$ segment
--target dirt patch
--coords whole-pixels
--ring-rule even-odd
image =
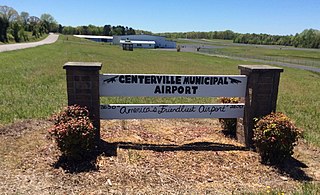
[[[46,130],[52,124],[46,121],[32,120],[23,121],[1,128],[0,141],[0,191],[5,194],[118,194],[224,194],[252,192],[266,192],[271,189],[276,191],[289,193],[300,187],[301,183],[306,181],[319,182],[320,159],[320,149],[302,142],[296,147],[294,157],[281,167],[273,167],[260,164],[258,153],[247,150],[237,142],[224,136],[218,122],[214,119],[196,120],[130,120],[126,121],[114,120],[102,122],[101,135],[104,144],[99,155],[83,164],[76,164],[72,167],[64,167],[55,144],[46,138]]]
[[[33,131],[38,131],[38,130],[48,126],[50,123],[49,121],[39,120],[21,120],[6,126],[0,126],[0,136],[5,136],[18,137],[23,135],[28,132]]]

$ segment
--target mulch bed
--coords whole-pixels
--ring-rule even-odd
[[[62,158],[53,141],[47,138],[47,129],[52,125],[49,121],[33,120],[20,121],[0,128],[0,192],[6,194],[145,194],[224,194],[252,192],[266,192],[272,190],[278,192],[290,192],[295,190],[305,181],[320,182],[320,150],[303,142],[299,143],[295,150],[294,158],[290,159],[281,167],[274,167],[261,164],[258,153],[246,149],[235,140],[224,136],[217,119],[193,120],[171,120],[155,119],[153,120],[133,120],[123,121],[119,120],[103,121],[101,131],[102,142],[100,151],[85,162],[77,163],[71,163]]]

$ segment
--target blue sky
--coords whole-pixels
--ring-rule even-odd
[[[148,30],[154,32],[176,32],[199,31],[214,31],[231,30],[242,33],[264,33],[285,35],[299,33],[308,28],[320,29],[320,0],[91,0],[0,0],[0,5],[5,5],[15,8],[18,12],[25,11],[31,15],[40,17],[42,13],[49,13],[61,24],[67,26],[93,25],[102,26],[106,24],[127,26],[136,29]]]

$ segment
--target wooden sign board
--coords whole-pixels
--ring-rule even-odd
[[[244,104],[143,104],[139,105],[131,104],[110,104],[106,105],[100,105],[100,119],[144,119],[167,118],[238,118],[243,117],[244,109]]]
[[[149,74],[104,74],[100,76],[100,96],[135,96],[158,97],[235,97],[244,97],[246,89],[247,79],[245,75],[226,75],[222,76],[216,75],[171,75]]]

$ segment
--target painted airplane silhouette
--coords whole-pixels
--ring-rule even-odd
[[[232,85],[233,84],[237,84],[242,82],[240,80],[234,79],[230,77],[228,77]]]
[[[102,82],[106,82],[108,83],[112,82],[110,83],[116,82],[116,78],[119,76],[115,76],[108,79],[106,79]]]

